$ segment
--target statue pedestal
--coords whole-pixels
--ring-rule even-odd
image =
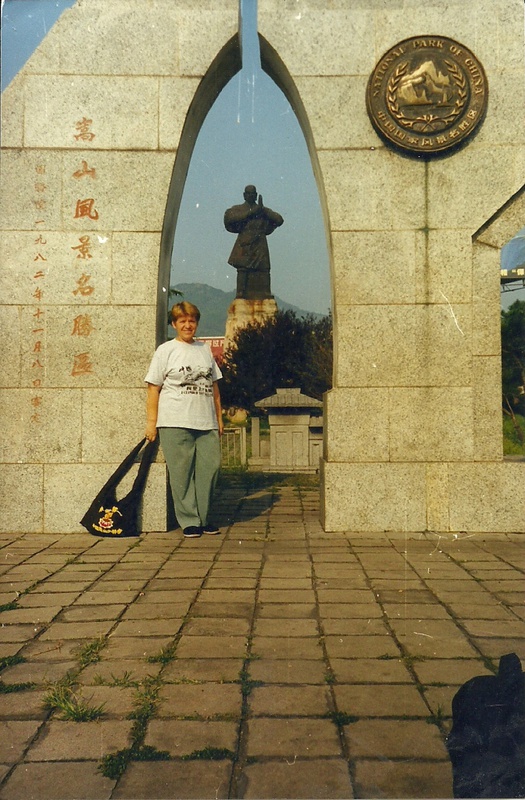
[[[278,309],[275,298],[253,299],[235,298],[229,307],[226,325],[224,347],[225,352],[231,344],[237,331],[245,327],[252,322],[261,322],[275,315]]]

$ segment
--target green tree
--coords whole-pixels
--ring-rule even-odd
[[[502,366],[502,382],[503,410],[505,414],[511,417],[515,425],[519,438],[523,443],[523,435],[515,415],[525,415],[525,301],[517,300],[505,311],[501,312]]]
[[[260,323],[253,323],[238,331],[231,346],[226,353],[221,367],[224,378],[220,385],[224,406],[239,406],[253,411],[255,401],[274,393],[276,388],[299,387],[304,393],[319,399],[332,386],[332,316],[316,318],[311,314],[301,318],[294,311],[278,311],[276,315]]]

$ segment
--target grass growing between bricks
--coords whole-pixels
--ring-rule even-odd
[[[122,775],[131,761],[148,761],[169,760],[170,756],[167,751],[159,751],[155,747],[143,745],[133,745],[129,748],[126,748],[115,753],[108,754],[102,758],[101,762],[98,766],[98,769],[104,776],[113,780],[118,780]]]
[[[100,654],[108,642],[103,636],[82,646],[76,651],[75,655],[79,665],[79,669],[83,669],[89,665],[100,661]]]
[[[159,663],[163,665],[166,665],[170,663],[176,658],[175,653],[176,648],[178,642],[176,641],[171,644],[167,646],[162,648],[158,654],[146,657],[146,661],[149,663]]]
[[[75,693],[73,689],[72,676],[67,676],[62,680],[50,685],[47,693],[43,700],[43,704],[45,708],[56,712],[60,712],[60,719],[78,722],[84,722],[93,721],[100,718],[104,712],[104,704],[97,706],[92,706],[80,695]]]
[[[26,658],[20,655],[16,654],[17,655],[8,656],[0,658],[0,672],[8,667],[27,662]]]
[[[15,683],[11,684],[7,684],[0,680],[0,694],[6,694],[20,692],[34,689],[36,686],[36,684],[32,682]]]
[[[63,678],[47,686],[47,693],[42,701],[45,709],[59,713],[60,719],[78,722],[84,722],[93,721],[100,718],[104,712],[104,704],[97,706],[90,705],[83,696],[74,690],[76,678],[85,667],[100,660],[100,653],[107,643],[106,639],[101,637],[81,646],[75,653],[78,666],[67,672]]]
[[[11,601],[9,602],[4,604],[0,604],[0,613],[3,612],[8,611],[15,610],[19,607],[18,606],[16,601]]]
[[[249,669],[248,664],[245,664],[241,670],[239,674],[239,681],[241,689],[242,696],[245,700],[250,695],[253,689],[265,685],[262,681],[251,679],[249,673]]]
[[[357,722],[360,718],[358,716],[347,714],[349,713],[338,711],[326,713],[326,718],[331,719],[333,723],[339,727]]]
[[[425,720],[428,724],[432,724],[436,725],[441,728],[446,720],[447,716],[443,707],[440,703],[436,709],[434,713],[425,718]]]
[[[110,679],[106,679],[99,675],[94,676],[93,681],[94,685],[103,686],[129,688],[138,688],[140,684],[139,680],[134,679],[131,672],[125,671],[121,677],[112,674]]]
[[[196,750],[189,754],[182,756],[182,760],[186,761],[193,760],[209,760],[216,761],[229,759],[231,760],[235,759],[235,753],[226,748],[216,748],[208,746],[200,750]]]
[[[130,762],[135,761],[146,761],[169,760],[170,754],[166,751],[161,751],[152,746],[144,745],[148,722],[155,713],[159,703],[158,694],[164,683],[159,677],[148,677],[138,686],[134,702],[134,709],[128,718],[134,720],[130,735],[132,742],[131,746],[115,753],[111,753],[104,756],[98,766],[99,771],[106,777],[115,780],[121,777]]]
[[[37,588],[39,582],[37,581],[32,584],[28,587],[22,591],[16,591],[17,596],[16,599],[0,605],[0,613],[2,612],[16,610],[19,608],[18,603],[19,600],[32,591]]]

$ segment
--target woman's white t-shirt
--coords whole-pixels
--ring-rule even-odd
[[[221,378],[222,374],[214,359],[209,346],[206,342],[195,341],[191,344],[174,339],[159,346],[155,352],[144,382],[163,387],[160,392],[157,422],[157,427],[177,427],[204,430],[218,429],[218,425],[213,397],[213,382]]]

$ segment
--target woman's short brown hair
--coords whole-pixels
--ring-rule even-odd
[[[180,316],[191,316],[195,317],[196,321],[200,322],[201,313],[197,306],[187,301],[181,301],[181,302],[174,304],[170,312],[170,320],[173,324]]]

